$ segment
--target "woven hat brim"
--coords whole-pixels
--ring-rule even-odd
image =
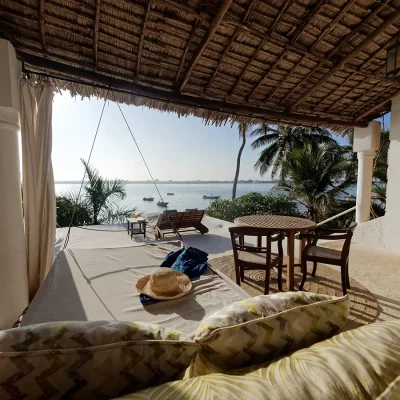
[[[178,281],[178,286],[176,294],[163,296],[155,293],[152,290],[149,283],[150,275],[148,275],[139,279],[136,284],[136,288],[140,294],[144,294],[152,298],[159,300],[169,300],[181,297],[189,293],[192,287],[192,283],[188,276],[183,273],[176,271],[172,271],[176,274]]]

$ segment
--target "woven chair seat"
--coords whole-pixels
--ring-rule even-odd
[[[308,256],[324,258],[335,260],[340,260],[341,258],[342,252],[338,250],[323,247],[317,246],[311,246],[307,253]]]
[[[250,263],[258,264],[266,266],[266,253],[256,253],[240,251],[238,253],[238,259],[245,262]],[[271,253],[271,267],[277,264],[279,260],[279,255],[275,253]]]

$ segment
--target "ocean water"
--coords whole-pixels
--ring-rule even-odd
[[[176,209],[179,211],[183,211],[188,208],[206,209],[212,200],[204,199],[201,197],[206,194],[220,195],[222,199],[231,199],[232,191],[232,183],[202,184],[182,184],[157,184],[164,201],[169,202],[168,209]],[[157,202],[160,198],[154,185],[152,184],[126,184],[127,197],[119,204],[131,207],[135,207],[142,212],[159,212],[165,209],[157,206]],[[239,183],[237,187],[237,197],[250,192],[258,192],[262,194],[266,194],[274,187],[274,183],[268,183],[250,184]],[[56,195],[59,195],[71,191],[78,193],[80,184],[55,184]],[[154,202],[143,201],[143,197],[154,197]],[[173,192],[174,196],[168,196],[166,192]]]

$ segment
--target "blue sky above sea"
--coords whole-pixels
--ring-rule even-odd
[[[232,180],[235,172],[237,154],[240,144],[237,126],[228,124],[220,127],[205,124],[200,118],[193,117],[179,118],[177,114],[160,112],[143,107],[120,105],[144,156],[155,178],[161,180]],[[68,92],[55,95],[53,110],[53,146],[52,157],[55,179],[57,181],[82,179],[83,170],[80,158],[87,159],[100,116],[104,100],[72,98]],[[146,180],[151,179],[147,171],[116,104],[112,102],[107,102],[90,163],[106,177],[130,180]],[[253,167],[260,150],[253,150],[250,146],[252,139],[250,138],[243,152],[239,179],[270,179],[269,173],[261,178],[258,172]],[[385,115],[385,127],[389,125],[391,116]],[[346,143],[346,138],[337,137],[338,142],[342,144]]]

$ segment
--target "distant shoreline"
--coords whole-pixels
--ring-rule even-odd
[[[172,180],[166,181],[158,181],[157,179],[156,183],[159,184],[233,184],[233,181],[170,181]],[[254,180],[256,181],[251,180],[243,181],[241,180],[237,183],[244,184],[269,184],[273,183],[274,184],[279,182],[277,181],[262,181]],[[123,181],[124,183],[129,184],[153,184],[153,181]],[[55,184],[80,184],[80,181],[56,181]]]

